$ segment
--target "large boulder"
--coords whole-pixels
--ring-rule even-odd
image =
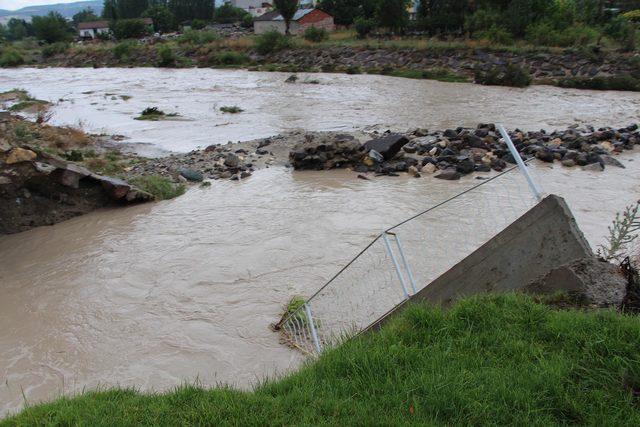
[[[399,134],[388,134],[388,135],[375,139],[369,140],[363,145],[366,152],[374,150],[382,155],[386,161],[393,158],[409,141],[406,136]]]
[[[559,267],[534,281],[525,287],[525,291],[532,294],[541,294],[551,295],[559,292],[568,294],[572,300],[588,306],[607,307],[620,307],[626,296],[628,281],[618,266],[592,257],[577,260]]]

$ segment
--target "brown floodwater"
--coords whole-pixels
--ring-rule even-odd
[[[310,295],[383,229],[480,182],[469,176],[455,183],[431,178],[381,177],[364,182],[348,171],[296,172],[283,168],[262,169],[243,182],[215,181],[210,188],[193,188],[177,199],[127,208],[102,210],[52,226],[0,238],[0,416],[17,410],[24,405],[89,388],[132,385],[143,390],[165,390],[188,381],[210,386],[223,383],[246,389],[263,379],[297,368],[303,359],[299,353],[284,346],[269,328],[292,295]],[[533,168],[546,191],[566,197],[591,245],[601,244],[614,213],[639,197],[640,158],[628,152],[619,158],[628,168],[608,168],[603,174],[536,163]],[[451,123],[478,121],[500,111],[517,117],[512,101],[505,101],[507,108],[469,103],[476,111],[463,111],[464,100],[441,98]],[[318,76],[347,90],[350,83],[361,90],[378,81],[380,91],[402,91],[408,82],[430,88],[431,82],[401,80],[374,76]],[[224,73],[236,73],[239,81],[250,80],[259,88],[261,79],[275,92],[291,89],[278,83],[284,75],[204,70],[181,70],[173,73],[185,77],[185,88],[191,76],[232,79]],[[0,76],[33,76],[22,84],[0,84],[32,88],[60,72],[61,85],[51,91],[64,91],[67,70],[1,70]],[[92,86],[91,72],[105,86],[114,70],[68,70],[69,74],[88,73],[65,90],[68,98],[81,98],[80,88]],[[390,112],[381,108],[385,101],[370,90],[371,115],[391,123],[396,113],[404,127],[409,103]],[[622,93],[603,121],[628,122],[636,112],[618,109],[617,105],[635,106],[635,95]],[[450,233],[459,232],[452,217],[430,230],[430,244],[439,244],[445,250]],[[261,122],[242,124],[248,133],[277,131],[274,123],[287,115],[265,110],[257,114],[256,120],[271,117],[273,129]],[[171,125],[168,135],[182,149],[190,149],[191,124],[205,128],[204,120],[183,125],[184,137]],[[530,110],[531,122],[539,126],[549,117],[562,115],[551,106]],[[317,109],[316,114],[331,127],[342,122],[338,111]],[[460,218],[483,214],[480,204],[472,199],[460,211]],[[433,84],[458,93],[494,90],[472,86]],[[142,70],[141,90],[151,93],[145,85],[163,71]],[[512,195],[527,189],[506,180],[500,190]],[[107,129],[135,137],[138,131],[121,123]],[[146,132],[161,132],[166,123],[146,123]],[[369,104],[360,98],[358,117],[366,117]],[[566,110],[557,125],[565,126],[573,120]],[[598,96],[577,94],[578,99],[586,97],[599,104]],[[458,116],[446,102],[458,103]],[[575,100],[576,116],[585,107]],[[538,87],[530,91],[554,91],[558,89]],[[125,76],[140,70],[117,70]],[[602,92],[601,99],[615,96]]]
[[[78,125],[89,131],[126,135],[133,143],[150,144],[148,152],[160,149],[184,152],[211,144],[265,137],[293,129],[349,131],[367,129],[392,129],[401,131],[417,127],[436,129],[475,125],[481,122],[500,122],[510,128],[518,127],[529,130],[563,128],[572,123],[621,126],[637,121],[640,104],[640,92],[611,92],[563,89],[549,86],[533,86],[524,89],[410,79],[373,75],[320,74],[299,73],[298,84],[284,83],[289,74],[232,70],[133,68],[128,69],[58,68],[36,69],[0,69],[0,92],[18,87],[26,89],[38,98],[56,103],[51,120],[53,124]],[[180,120],[157,122],[133,120],[143,109],[154,105],[168,113],[180,113]],[[240,114],[220,113],[220,107],[234,105],[244,109]],[[313,79],[320,84],[303,83]]]

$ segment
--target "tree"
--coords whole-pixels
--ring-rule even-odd
[[[112,21],[118,20],[117,7],[117,0],[104,0],[103,5],[102,18]]]
[[[193,20],[194,19],[198,19],[206,21],[210,21],[214,18],[215,5],[213,0],[168,0],[167,6],[174,15],[177,23],[180,23]]]
[[[214,21],[221,23],[231,23],[235,22],[242,21],[245,15],[251,15],[243,9],[232,6],[229,2],[224,4],[216,9],[215,14]]]
[[[82,22],[86,22],[97,21],[99,18],[95,14],[91,8],[87,8],[82,10],[74,15],[73,14],[72,20],[74,24],[75,25],[76,25]]]
[[[63,16],[56,12],[51,12],[47,15],[43,16],[36,16],[32,17],[32,24],[35,35],[39,39],[44,41],[47,43],[52,43],[70,40],[72,35],[73,31]]]
[[[12,41],[20,40],[26,37],[33,35],[33,29],[32,25],[28,23],[24,20],[15,18],[11,18],[7,23],[6,30],[6,36],[7,40]]]
[[[274,4],[276,9],[280,14],[283,18],[285,22],[285,34],[288,35],[290,34],[290,23],[295,14],[298,9],[298,0],[274,0]]]
[[[124,39],[135,38],[139,38],[144,36],[149,33],[149,29],[147,25],[143,20],[139,19],[120,19],[114,24],[113,30],[115,37],[120,40]]]
[[[149,6],[149,0],[116,0],[117,8],[117,19],[128,19],[139,18],[145,10],[147,10]]]
[[[363,0],[321,0],[319,4],[319,8],[333,16],[335,23],[339,25],[349,25],[353,24],[356,18],[362,16],[363,12]]]
[[[148,8],[142,15],[143,17],[147,17],[152,19],[154,28],[154,31],[163,33],[172,31],[175,27],[175,17],[167,7],[162,5],[156,5]]]
[[[377,16],[378,25],[385,28],[395,31],[403,30],[406,26],[408,21],[408,13],[407,9],[409,4],[409,0],[381,0],[378,5]]]

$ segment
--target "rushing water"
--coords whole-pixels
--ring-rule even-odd
[[[479,182],[469,176],[457,182],[402,177],[359,180],[354,173],[343,171],[301,173],[273,167],[258,172],[243,182],[217,181],[209,188],[194,188],[178,199],[123,209],[102,210],[52,226],[0,238],[0,415],[23,406],[23,394],[30,403],[96,386],[136,386],[146,390],[163,390],[190,380],[212,385],[222,382],[245,388],[264,378],[298,367],[302,356],[279,343],[279,337],[269,329],[292,294],[310,295],[382,229]],[[70,123],[80,116],[87,127],[129,135],[136,142],[156,142],[164,148],[184,150],[214,141],[217,128],[223,140],[274,133],[291,126],[332,129],[380,123],[431,127],[498,120],[514,125],[565,126],[578,117],[594,122],[621,124],[635,120],[637,94],[574,92],[545,87],[517,90],[362,76],[317,75],[324,85],[285,85],[281,74],[201,70],[168,71],[149,69],[115,70],[28,70],[0,71],[0,89],[20,85],[42,98],[75,100],[60,103],[54,110],[57,123]],[[628,169],[608,168],[603,174],[535,163],[536,173],[547,191],[565,196],[592,246],[600,243],[615,212],[639,197],[640,160],[631,152],[620,157]],[[195,122],[137,122],[130,119],[135,112],[152,103],[168,110],[171,104]],[[240,104],[248,112],[226,119],[208,108],[214,104]],[[131,101],[114,101],[103,96],[105,91],[132,94]],[[447,240],[447,229],[433,230],[440,240]],[[236,124],[214,127],[217,120],[231,120]]]
[[[510,128],[539,129],[563,128],[575,122],[599,125],[625,125],[637,120],[640,101],[640,93],[580,91],[545,86],[534,86],[524,89],[446,83],[371,75],[319,74],[299,73],[299,83],[285,83],[288,74],[204,69],[173,70],[149,68],[115,69],[38,69],[0,70],[0,92],[18,87],[26,89],[38,98],[56,102],[52,123],[79,125],[90,131],[127,135],[131,142],[146,143],[171,151],[186,151],[211,144],[265,137],[295,128],[310,130],[349,130],[369,128],[404,130],[417,127],[440,129],[448,127],[473,126],[481,122],[501,122]],[[183,120],[155,122],[133,120],[143,109],[155,105],[164,111],[180,113]],[[226,114],[219,111],[220,106],[236,105],[246,110],[240,114]],[[319,80],[319,84],[300,83],[311,79]],[[121,96],[132,96],[124,101]]]

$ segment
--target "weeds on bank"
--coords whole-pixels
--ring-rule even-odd
[[[177,184],[172,182],[167,178],[156,175],[150,175],[148,176],[142,176],[131,179],[130,183],[134,185],[138,188],[153,195],[158,200],[165,200],[177,197],[183,194],[187,190],[183,184]]]

